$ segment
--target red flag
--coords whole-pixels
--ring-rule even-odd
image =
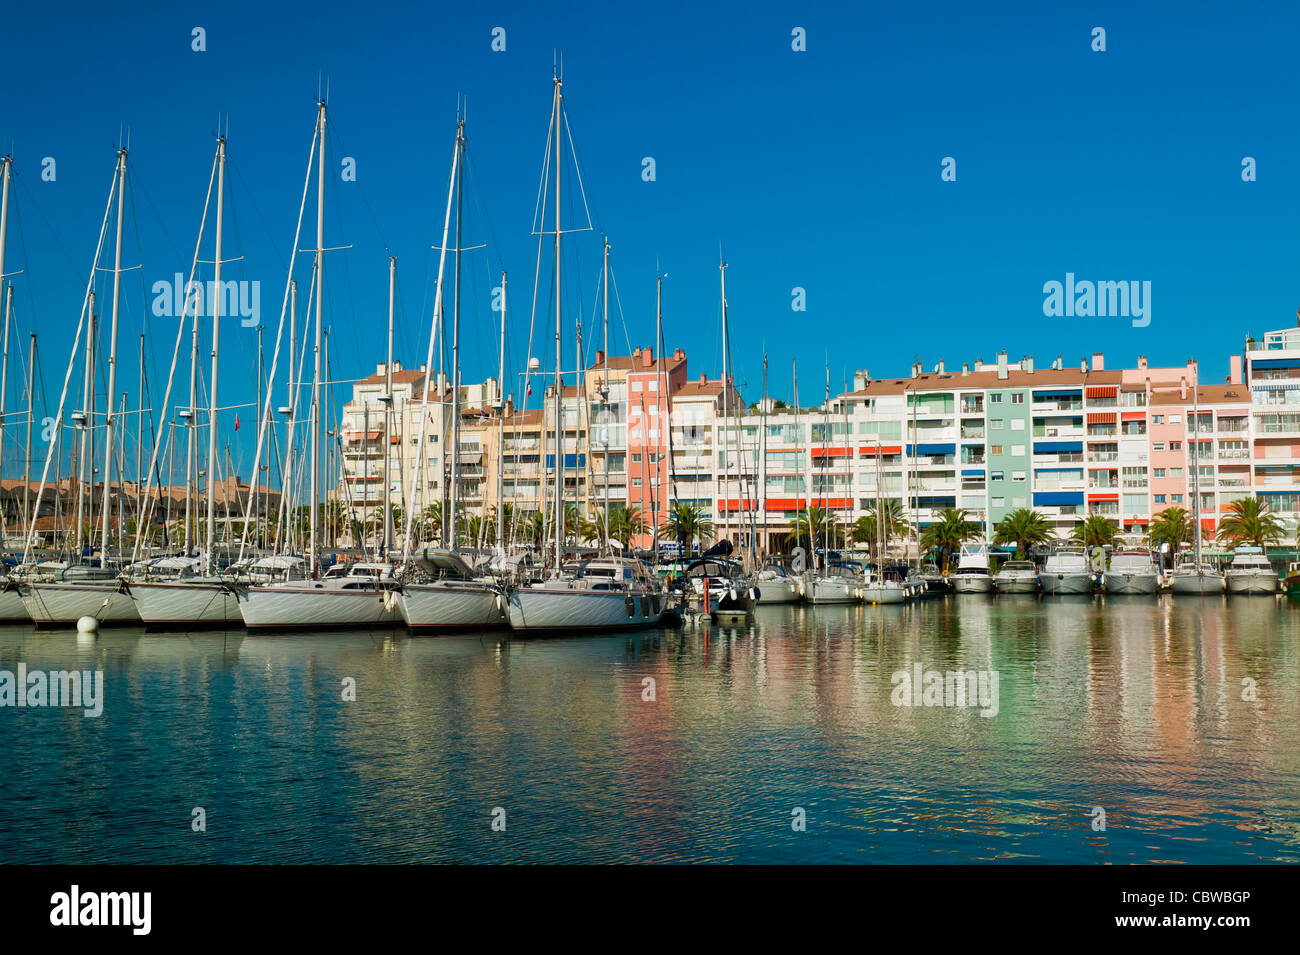
[[[238,414],[236,414],[234,426],[234,430],[237,431],[240,429],[240,423],[239,419]]]

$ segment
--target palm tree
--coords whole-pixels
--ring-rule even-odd
[[[942,571],[945,575],[949,568],[951,556],[959,550],[962,543],[979,533],[979,525],[967,519],[966,509],[948,508],[942,511],[938,520],[925,528],[921,535],[921,547],[927,551],[938,549],[941,553]]]
[[[832,546],[836,546],[845,536],[833,512],[819,505],[809,505],[806,511],[800,511],[794,519],[791,539],[796,545],[802,540],[807,539],[814,550],[823,544],[828,536]]]
[[[661,539],[674,540],[681,543],[686,553],[690,552],[695,541],[705,542],[713,539],[713,525],[711,520],[705,516],[700,506],[688,503],[680,502],[669,511],[667,519],[658,527],[657,534]]]
[[[1119,542],[1119,526],[1116,522],[1102,515],[1094,514],[1086,517],[1085,520],[1075,525],[1072,534],[1072,539],[1090,548],[1112,546]]]
[[[425,507],[419,518],[418,529],[425,540],[432,540],[440,536],[442,528],[442,514],[440,502],[433,502]]]
[[[632,537],[647,533],[647,524],[640,508],[636,506],[628,506],[616,505],[610,509],[609,524],[609,533],[611,538],[618,541],[626,551]]]
[[[879,519],[876,504],[868,508],[869,513],[857,519],[852,528],[852,535],[855,542],[867,543],[874,554],[877,543],[878,525],[884,549],[887,550],[889,543],[893,538],[906,536],[911,531],[911,525],[904,514],[901,500],[888,499],[879,502]]]
[[[1148,536],[1155,545],[1167,543],[1175,555],[1182,544],[1192,539],[1193,527],[1187,511],[1180,507],[1168,507],[1154,516],[1149,526]]]
[[[996,525],[993,543],[998,546],[1016,545],[1016,559],[1024,559],[1030,547],[1040,544],[1051,538],[1051,532],[1046,520],[1041,513],[1029,508],[1020,508],[1008,514]]]
[[[1267,501],[1252,497],[1238,499],[1229,503],[1226,516],[1221,519],[1218,534],[1219,541],[1228,543],[1233,546],[1250,545],[1261,547],[1279,542],[1283,535],[1283,526],[1278,517],[1270,512]]]

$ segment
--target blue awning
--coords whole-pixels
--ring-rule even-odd
[[[948,508],[957,506],[955,496],[924,496],[917,498],[917,507],[936,508]]]
[[[1253,467],[1258,470],[1300,470],[1300,465],[1283,464],[1274,465],[1258,464]]]
[[[915,445],[908,445],[906,453],[910,456],[931,456],[955,454],[956,450],[955,444],[919,444]]]
[[[1038,454],[1067,453],[1082,453],[1083,447],[1083,441],[1058,441],[1056,442],[1035,442],[1033,446],[1033,453]]]
[[[1034,474],[1063,473],[1077,473],[1082,475],[1083,467],[1064,467],[1052,468],[1034,468]]]
[[[1300,360],[1294,359],[1256,359],[1251,362],[1251,368],[1300,368]]]
[[[985,472],[984,469],[962,469],[962,476],[984,476]]]
[[[1047,391],[1033,391],[1034,398],[1082,398],[1082,390],[1051,390]]]
[[[580,468],[585,466],[585,453],[581,454],[565,454],[563,467],[566,469]],[[549,469],[554,469],[555,463],[555,454],[548,454],[546,457],[546,467]]]
[[[1035,506],[1049,506],[1080,505],[1084,504],[1084,495],[1083,491],[1073,492],[1061,492],[1036,492],[1033,496],[1033,502]]]

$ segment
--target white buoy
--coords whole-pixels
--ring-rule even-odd
[[[79,633],[96,633],[100,625],[98,619],[92,616],[81,616],[77,622],[77,629]]]

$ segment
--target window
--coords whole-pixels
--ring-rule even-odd
[[[1013,471],[1012,478],[1012,482],[1024,482],[1026,479],[1026,472],[1022,471]]]
[[[1168,443],[1168,451],[1182,451],[1182,441],[1172,441]]]
[[[1012,456],[1024,456],[1026,452],[1026,446],[1022,445],[1018,445],[1012,447]]]
[[[1152,450],[1157,452],[1161,452],[1165,450],[1165,446],[1164,442],[1153,442],[1152,446]]]
[[[1184,499],[1184,494],[1173,494],[1169,496],[1173,504],[1174,503],[1182,503]]]
[[[990,424],[991,428],[996,429],[1002,429],[1004,426],[1004,420],[1000,418],[990,419]]]
[[[1013,393],[1011,404],[1024,404],[1025,396],[1023,392],[1019,393]]]
[[[631,382],[631,391],[642,391],[643,387],[643,383],[639,380],[635,380]]]
[[[1169,476],[1172,478],[1181,478],[1183,475],[1183,468],[1169,468]]]
[[[990,454],[995,455],[1003,455],[1003,445],[991,445],[989,449]]]
[[[1024,431],[1026,426],[1026,423],[1024,419],[1013,419],[1011,422],[1011,430]]]
[[[632,487],[642,487],[642,478],[632,478]]]
[[[993,471],[990,475],[990,479],[994,481],[1004,481],[1004,471]]]
[[[658,390],[658,382],[657,378],[650,381],[648,385],[648,390],[653,392]]]
[[[996,508],[1000,508],[1005,506],[1005,498],[1001,497],[993,497],[991,500],[992,507]]]
[[[990,403],[1001,403],[1003,395],[996,393],[989,395],[989,399]]]
[[[1153,468],[1153,477],[1156,478],[1161,479],[1165,478],[1166,474],[1166,468]]]
[[[1169,424],[1176,424],[1181,423],[1181,415],[1174,414],[1170,414],[1167,419]]]
[[[642,459],[642,453],[631,453],[631,459],[633,463],[641,463]]]
[[[1151,420],[1153,425],[1158,425],[1163,424],[1163,415],[1152,415]]]
[[[1166,503],[1166,495],[1162,494],[1154,494],[1153,499],[1154,503],[1158,504],[1162,504]]]

